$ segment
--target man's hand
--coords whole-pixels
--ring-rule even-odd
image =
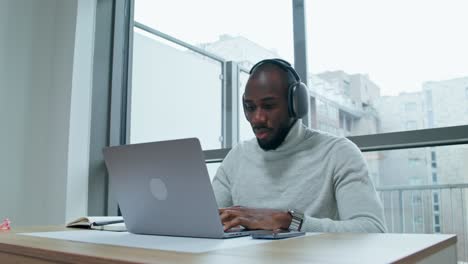
[[[269,209],[259,209],[236,206],[232,207],[224,208],[219,209],[220,218],[223,225],[225,231],[233,227],[241,225],[246,228],[251,229],[261,229],[268,230],[287,229],[292,221],[291,215],[287,212],[277,210]]]

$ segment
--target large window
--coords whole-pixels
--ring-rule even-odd
[[[468,159],[468,114],[468,35],[462,33],[468,23],[468,18],[464,13],[468,6],[463,0],[405,1],[339,0],[290,1],[243,0],[239,1],[165,1],[135,0],[133,44],[133,57],[130,95],[130,143],[144,142],[185,137],[198,137],[208,158],[207,169],[212,180],[220,163],[228,149],[240,141],[252,139],[254,135],[243,113],[242,98],[252,65],[262,59],[276,57],[288,60],[294,64],[293,54],[307,54],[307,83],[309,87],[311,109],[308,122],[310,127],[340,136],[348,137],[360,147],[366,157],[370,174],[383,203],[390,232],[457,233],[460,259],[466,261],[468,256],[464,250],[468,244],[467,231],[468,207]],[[297,19],[305,9],[305,29]],[[304,63],[298,62],[296,69],[304,69]],[[305,35],[307,46],[300,46]]]
[[[460,33],[466,31],[468,2],[459,0],[439,0],[429,1],[419,0],[407,1],[403,0],[385,1],[359,0],[346,1],[332,0],[306,1],[307,23],[309,79],[310,89],[316,94],[336,103],[343,115],[351,116],[352,128],[350,132],[345,131],[336,124],[337,134],[352,135],[359,135],[461,125],[468,124],[467,102],[464,95],[468,82],[468,35]],[[317,128],[331,126],[324,114],[317,108]]]
[[[385,212],[387,226],[390,232],[401,233],[453,233],[458,235],[458,250],[460,259],[465,259],[464,250],[468,244],[468,145],[458,145],[450,146],[371,152],[365,153],[370,173],[381,199]]]
[[[238,94],[242,95],[248,76],[247,72],[254,63],[266,58],[279,57],[292,62],[293,56],[292,15],[292,3],[288,1],[271,2],[266,0],[258,1],[216,1],[212,0],[194,1],[167,1],[163,3],[159,1],[135,0],[134,20],[162,34],[155,35],[135,26],[133,44],[133,80],[131,92],[130,142],[134,143],[185,137],[197,137],[201,139],[203,149],[217,149],[222,147],[235,145],[239,139],[244,140],[253,137],[250,126],[245,120],[241,103],[239,105],[234,127],[228,126],[229,118],[233,118],[223,114],[227,91],[227,82],[226,62],[234,61],[239,70],[239,81]],[[234,129],[238,131],[230,143],[226,144],[226,129]],[[178,41],[186,43],[193,47],[182,47]],[[267,6],[269,12],[258,12]],[[216,56],[219,60],[214,60],[206,54]],[[163,33],[171,35],[166,38]]]
[[[245,87],[249,77],[249,75],[248,71],[244,70],[240,70],[239,73],[239,82],[238,84],[239,88],[238,99],[239,105],[238,103],[239,115],[239,140],[242,141],[248,140],[254,138],[254,134],[252,130],[251,126],[246,119],[245,116],[243,109],[242,97],[245,90]]]
[[[219,167],[221,163],[209,163],[207,164],[207,168],[210,178],[210,179],[212,182],[214,178]]]

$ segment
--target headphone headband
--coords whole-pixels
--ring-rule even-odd
[[[292,67],[290,63],[284,60],[278,58],[274,58],[272,59],[268,59],[262,60],[257,63],[253,66],[252,67],[249,73],[250,74],[251,74],[256,71],[256,69],[265,64],[269,64],[267,63],[273,64],[278,66],[286,71],[290,72],[293,75],[297,82],[300,82],[301,80],[298,74],[293,67]]]

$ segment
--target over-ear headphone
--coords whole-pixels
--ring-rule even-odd
[[[298,74],[291,65],[290,63],[281,59],[275,58],[273,59],[267,59],[260,61],[253,66],[250,71],[250,74],[254,73],[259,67],[263,65],[268,63],[276,65],[294,76],[295,82],[289,85],[288,90],[288,108],[289,116],[295,119],[301,118],[305,116],[308,112],[309,101],[308,90],[307,86],[301,80]]]

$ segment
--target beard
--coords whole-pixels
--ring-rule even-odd
[[[269,140],[261,140],[257,138],[257,141],[259,145],[262,149],[266,151],[270,150],[274,150],[278,148],[284,141],[290,130],[290,129],[294,123],[293,121],[293,124],[289,125],[287,124],[280,127],[278,129],[277,133]]]

